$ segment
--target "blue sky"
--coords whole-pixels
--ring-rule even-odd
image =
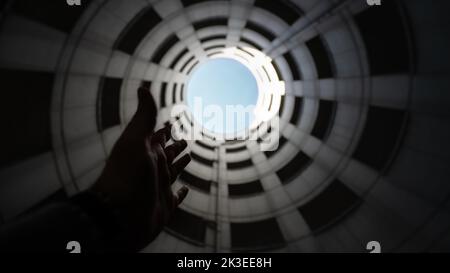
[[[209,105],[217,105],[225,113],[226,105],[241,105],[245,107],[256,104],[258,96],[257,84],[254,77],[247,67],[235,60],[224,58],[212,59],[198,66],[192,73],[187,86],[187,103],[193,113],[195,119],[202,124],[207,129],[217,133],[229,133],[238,132],[246,128],[251,124],[253,117],[248,115],[246,119],[241,119],[237,120],[237,115],[235,118],[235,124],[229,123],[225,115],[223,120],[225,125],[223,127],[216,123],[217,119],[211,116],[207,117],[199,112],[193,110],[195,97],[202,98],[203,109]],[[240,114],[245,113],[241,110]]]

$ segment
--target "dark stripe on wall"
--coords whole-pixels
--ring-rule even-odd
[[[221,26],[219,25],[227,26],[228,24],[228,18],[224,17],[219,17],[215,18],[209,18],[194,22],[193,25],[194,29],[197,30],[208,27],[215,26]]]
[[[97,119],[98,131],[101,132],[107,129],[120,124],[120,94],[122,82],[122,79],[111,78],[107,77],[103,77],[100,82],[101,92],[99,92],[100,99],[98,100],[97,109],[98,114]]]
[[[204,165],[212,167],[214,162],[214,160],[210,160],[203,157],[193,152],[190,153],[192,159]]]
[[[131,55],[132,55],[135,50],[143,38],[155,27],[161,22],[162,18],[158,14],[153,8],[149,8],[142,11],[129,23],[119,36],[119,38],[116,42],[114,48],[116,48]]]
[[[330,132],[333,125],[334,118],[336,109],[336,103],[333,101],[323,100],[319,100],[319,108],[317,117],[314,126],[312,130],[311,135],[321,140],[323,140],[327,138]]]
[[[313,58],[316,68],[319,79],[332,78],[333,76],[332,61],[331,63],[330,57],[326,48],[320,36],[317,36],[306,42],[306,46],[307,46]]]
[[[255,6],[266,10],[271,13],[275,15],[286,22],[287,24],[291,25],[300,18],[300,16],[302,13],[300,9],[294,4],[289,1],[279,0],[275,1],[261,0],[256,0],[254,3]]]
[[[282,95],[281,97],[279,111],[279,116],[281,117],[283,113],[284,109],[286,95]]]
[[[278,147],[276,150],[272,151],[264,151],[264,155],[265,154],[267,158],[269,158],[275,154],[280,150],[282,149],[282,147],[289,141],[284,137],[282,136],[279,138]]]
[[[54,80],[54,74],[46,72],[27,71],[0,69],[0,81],[2,85],[2,98],[0,101],[0,119],[3,127],[0,139],[0,147],[2,152],[0,154],[0,167],[12,165],[22,160],[50,151],[52,146],[51,139],[50,119],[51,97]]]
[[[358,14],[354,18],[364,42],[369,60],[371,74],[376,75],[402,73],[410,71],[410,61],[409,59],[410,53],[406,31],[401,14],[398,7],[397,1],[386,1],[382,5],[375,8],[369,8]]]
[[[161,85],[160,100],[160,104],[161,108],[167,107],[166,106],[166,98],[167,86],[167,82],[163,82]]]
[[[273,102],[273,95],[270,95],[270,100],[269,104],[268,109],[270,112]]]
[[[294,81],[300,80],[302,79],[299,67],[290,52],[288,52],[282,55],[288,64],[289,67]]]
[[[195,67],[199,62],[200,61],[196,61],[187,71],[187,72],[185,73],[189,75]]]
[[[180,73],[181,71],[182,73],[187,66],[191,62],[194,60],[195,56],[191,56],[193,57],[190,57],[180,69]]]
[[[225,139],[225,144],[227,145],[231,145],[241,143],[245,142],[243,141],[245,140],[238,139]]]
[[[184,84],[181,85],[180,94],[180,100],[183,101],[184,91]]]
[[[177,235],[181,235],[182,238],[186,239],[192,243],[197,244],[204,245],[205,241],[207,223],[205,219],[179,208],[177,208],[174,213],[173,217],[167,226],[168,229],[173,232]]]
[[[263,192],[264,192],[264,190],[262,186],[261,181],[257,180],[255,181],[238,184],[228,184],[228,188],[229,196],[232,197],[239,197],[257,194]]]
[[[218,51],[220,52],[215,52],[207,54],[207,57],[209,57],[222,53],[222,51]]]
[[[231,148],[227,148],[226,151],[228,153],[233,153],[245,150],[248,148],[245,146],[240,146],[242,147]]]
[[[302,151],[299,151],[295,157],[279,170],[276,173],[280,179],[282,184],[286,184],[290,182],[295,178],[299,176],[312,162],[312,159]]]
[[[379,171],[381,171],[387,164],[395,149],[397,143],[402,136],[402,130],[407,120],[407,115],[405,111],[380,107],[376,106],[371,106],[369,109],[367,118],[364,130],[360,138],[358,145],[352,157],[362,162]]]
[[[271,249],[280,248],[285,245],[285,241],[278,224],[275,218],[271,218],[266,220],[244,223],[230,223],[231,235],[231,246],[234,251],[241,251]]]
[[[266,75],[270,82],[271,80],[272,82],[272,79],[264,66],[262,67],[264,72],[265,72]]]
[[[297,125],[301,112],[303,108],[303,102],[304,102],[303,98],[299,97],[295,97],[294,107],[293,112],[290,119],[290,123],[296,125]]]
[[[165,55],[174,45],[180,41],[178,37],[174,34],[173,34],[168,37],[160,44],[155,52],[152,57],[150,61],[154,63],[159,64],[161,60]]]
[[[195,141],[196,144],[206,149],[211,150],[215,150],[215,147],[213,146],[208,145],[203,142],[196,140],[198,141]]]
[[[272,62],[272,64],[277,74],[279,81],[283,81],[283,77],[281,72],[278,66],[275,61],[274,59]]]
[[[186,54],[187,54],[188,50],[186,47],[185,49],[184,49],[179,53],[178,53],[172,62],[169,67],[170,69],[174,69],[174,68],[180,59]]]
[[[180,179],[187,184],[197,189],[206,193],[209,193],[210,191],[211,184],[212,182],[201,178],[191,174],[186,171],[184,171],[180,174],[179,179]]]
[[[225,48],[225,46],[223,45],[217,45],[213,46],[210,46],[205,48],[205,51],[208,51],[214,49],[221,48]]]
[[[227,169],[231,170],[236,169],[242,169],[244,168],[253,166],[253,163],[251,159],[247,159],[249,160],[245,160],[236,162],[227,162]]]
[[[172,93],[172,103],[175,104],[176,104],[177,101],[176,96],[176,92],[177,84],[175,83],[173,84]]]
[[[272,32],[256,23],[249,21],[246,22],[245,28],[256,32],[263,36],[270,41],[272,41],[275,39],[275,35]]]
[[[254,54],[253,54],[244,48],[238,46],[237,48],[240,50],[253,57],[255,57]]]
[[[314,233],[317,233],[322,231],[333,224],[344,216],[352,209],[361,203],[361,199],[351,190],[340,181],[335,179],[328,187],[312,200],[298,208],[298,209],[305,221]]]
[[[246,43],[254,47],[255,49],[262,50],[262,47],[257,44],[254,42],[246,38],[242,37],[240,39],[241,42]]]
[[[14,12],[32,20],[37,21],[51,27],[67,33],[71,32],[78,20],[89,5],[90,1],[83,1],[82,5],[78,6],[68,6],[66,1],[47,1],[25,0],[17,0],[13,2],[12,9]]]
[[[196,4],[205,2],[218,1],[230,1],[228,0],[181,0],[182,3],[184,7],[186,7]]]
[[[222,39],[226,39],[226,35],[213,35],[211,36],[205,37],[201,39],[200,40],[201,43],[206,43],[204,42],[215,40]]]

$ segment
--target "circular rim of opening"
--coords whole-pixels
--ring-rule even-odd
[[[242,64],[249,70],[256,80],[258,93],[255,108],[255,117],[252,123],[245,129],[237,132],[229,133],[219,133],[208,130],[194,118],[189,107],[186,113],[194,124],[193,129],[197,139],[202,137],[202,132],[212,136],[217,141],[224,140],[245,140],[264,123],[269,121],[278,113],[281,103],[281,96],[285,95],[285,86],[284,81],[280,81],[278,74],[272,63],[274,61],[258,49],[250,48],[229,47],[224,49],[219,53],[209,57],[198,63],[188,76],[187,84],[190,78],[201,65],[209,60],[218,59],[232,59]],[[270,99],[266,99],[266,95],[272,95]],[[232,138],[227,137],[232,136]]]

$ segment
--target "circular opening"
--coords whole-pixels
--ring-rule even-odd
[[[258,98],[258,86],[255,78],[249,69],[241,63],[235,60],[228,58],[218,58],[209,60],[197,67],[193,72],[189,80],[187,87],[187,104],[192,113],[195,120],[204,128],[214,133],[228,135],[235,134],[248,129],[254,120],[255,116],[254,111]]]

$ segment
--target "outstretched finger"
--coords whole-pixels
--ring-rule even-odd
[[[178,176],[190,162],[191,160],[191,158],[189,154],[186,154],[174,163],[172,165],[170,169],[171,173],[171,179],[172,179],[171,183],[173,183],[177,180],[176,179]]]
[[[159,190],[164,194],[162,195],[166,197],[166,200],[170,200],[171,195],[172,197],[171,182],[171,172],[169,169],[167,162],[167,158],[164,152],[162,147],[158,144],[153,144],[153,150],[156,154],[157,158],[158,176],[159,180]]]
[[[149,90],[143,87],[139,87],[137,92],[138,94],[138,105],[137,110],[133,117],[129,123],[125,131],[128,134],[133,134],[136,136],[140,136],[144,137],[150,133],[153,129],[156,123],[157,110],[156,105],[151,94]]]
[[[182,188],[178,190],[176,194],[174,195],[175,205],[177,206],[183,202],[183,201],[186,197],[189,191],[189,189],[185,186],[182,187]]]
[[[160,144],[163,148],[165,147],[166,143],[170,138],[171,130],[171,125],[169,124],[160,129],[153,134],[151,138],[152,138],[152,143],[156,143]]]
[[[172,144],[168,146],[165,148],[165,152],[167,157],[167,161],[170,165],[176,157],[187,147],[187,142],[184,140],[179,140],[181,141],[176,141]]]

